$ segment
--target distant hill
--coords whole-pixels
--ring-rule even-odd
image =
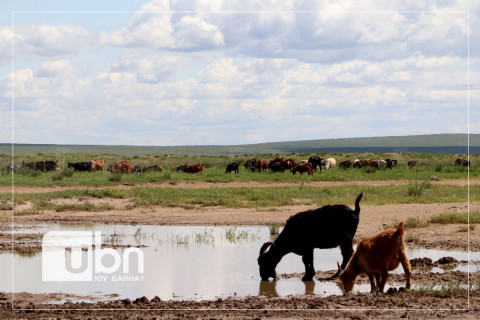
[[[245,154],[256,154],[311,153],[323,152],[334,153],[359,153],[374,152],[387,153],[410,152],[437,153],[466,154],[470,145],[470,154],[480,153],[480,134],[470,134],[469,139],[467,134],[436,134],[432,135],[398,136],[328,139],[293,141],[238,145],[215,145],[193,146],[115,146],[93,145],[50,145],[16,144],[14,148],[14,154],[36,154],[41,153],[45,154],[82,153],[109,154],[130,156],[137,155],[162,155],[166,154],[189,155],[222,155]],[[11,154],[12,150],[11,144],[0,144],[0,154]]]

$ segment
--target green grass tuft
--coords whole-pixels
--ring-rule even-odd
[[[467,212],[448,212],[437,215],[430,218],[430,223],[445,224],[449,224],[453,223],[466,224],[469,222],[475,224],[480,223],[480,211],[471,211],[469,217]]]

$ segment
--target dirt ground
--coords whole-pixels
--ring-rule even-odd
[[[212,301],[162,301],[157,298],[150,300],[139,297],[138,301],[114,300],[108,302],[51,304],[46,302],[58,301],[71,298],[64,295],[38,295],[26,293],[15,294],[14,301],[10,293],[0,293],[0,319],[47,318],[112,319],[144,318],[189,319],[205,318],[214,319],[307,319],[311,318],[344,319],[452,318],[475,319],[480,318],[480,294],[478,290],[471,292],[465,290],[440,295],[420,293],[415,291],[383,295],[357,294],[343,297],[333,296],[324,298],[311,295],[285,297],[255,297],[220,299]],[[77,198],[57,200],[75,203],[87,200],[96,204],[109,204],[115,206],[115,210],[100,212],[63,212],[45,211],[41,214],[14,216],[14,226],[44,222],[89,222],[127,224],[189,225],[267,225],[271,223],[284,223],[289,216],[298,212],[316,207],[302,205],[261,209],[240,209],[213,207],[189,209],[156,207],[129,209],[129,199],[90,199]],[[385,205],[384,206],[361,205],[360,221],[354,241],[378,232],[410,217],[417,217],[424,221],[436,214],[452,211],[480,210],[480,203],[457,202],[452,203]],[[480,235],[477,227],[467,233],[465,226],[457,224],[439,225],[431,224],[425,227],[406,230],[407,245],[433,248],[480,251]],[[458,271],[441,273],[415,271],[412,283],[435,285],[445,283],[457,283],[464,284],[478,278],[478,274],[470,275]],[[11,230],[12,222],[11,212],[0,211],[0,252],[11,251],[11,235],[4,231]],[[247,183],[212,184],[208,183],[165,185],[159,187],[186,188],[261,186],[279,186],[287,184]],[[28,234],[15,236],[14,246],[40,246],[40,236]],[[45,188],[15,187],[15,193],[55,191],[63,188]],[[357,184],[382,185],[405,183],[393,181],[362,181]],[[431,183],[466,185],[466,180],[444,180]],[[343,182],[314,182],[310,185],[326,186],[346,184]],[[403,283],[402,275],[392,275],[392,281]],[[11,188],[0,186],[0,193],[11,192]],[[319,272],[317,278],[326,278],[326,274]],[[479,184],[480,180],[470,180],[471,184]],[[302,277],[294,274],[280,277]],[[28,210],[28,202],[24,208],[15,208]],[[354,198],[347,205],[353,206]],[[119,312],[119,308],[129,310]],[[119,186],[126,189],[132,186]]]

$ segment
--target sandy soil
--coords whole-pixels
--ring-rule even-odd
[[[13,302],[11,294],[0,293],[0,319],[47,318],[111,319],[144,318],[189,319],[205,318],[218,319],[250,319],[254,318],[291,319],[323,318],[328,319],[387,319],[410,318],[431,319],[435,318],[472,319],[480,318],[480,291],[460,291],[438,296],[413,291],[404,293],[379,295],[361,294],[341,297],[335,296],[324,298],[308,295],[283,298],[275,297],[256,297],[221,299],[213,301],[163,301],[159,299],[115,300],[107,302],[85,303],[43,304],[51,301],[74,300],[75,296],[55,295],[38,295],[27,293],[16,294]],[[58,200],[64,203],[70,201],[76,203],[83,201],[113,205],[115,209],[102,212],[61,212],[45,211],[41,214],[16,216],[13,223],[17,226],[42,222],[87,222],[135,224],[267,225],[271,223],[283,223],[292,214],[316,207],[303,205],[262,209],[236,209],[216,207],[189,209],[156,207],[128,209],[129,199],[116,200],[75,198]],[[386,205],[382,206],[361,205],[360,221],[355,241],[412,217],[417,217],[425,221],[432,215],[450,211],[480,210],[480,203],[464,203]],[[468,233],[463,224],[431,225],[427,227],[407,229],[406,236],[411,245],[435,248],[479,251],[480,247],[480,235],[477,227]],[[467,273],[458,272],[432,273],[424,269],[415,271],[413,281],[417,284],[468,283]],[[3,211],[0,215],[0,238],[0,251],[11,250],[11,235],[4,231],[11,230],[11,213]],[[162,187],[187,188],[254,186],[258,187],[288,184],[242,183],[216,184],[205,183],[162,185]],[[39,246],[40,237],[26,234],[15,238],[15,246]],[[63,188],[44,188],[16,187],[15,192],[47,192]],[[353,183],[385,185],[407,183],[394,181],[364,181]],[[467,185],[467,180],[445,180],[432,183]],[[310,185],[341,185],[345,182],[315,182]],[[392,275],[392,282],[403,283],[403,275]],[[0,187],[0,192],[11,192],[11,188]],[[329,275],[319,272],[317,278],[325,278]],[[301,274],[293,274],[280,277],[301,277]],[[479,274],[473,274],[470,280],[478,280]],[[469,183],[480,184],[480,179]],[[120,186],[120,188],[130,188],[133,186]],[[365,282],[367,278],[362,278],[359,282]],[[117,312],[121,308],[129,311]],[[17,311],[13,309],[34,309]],[[348,205],[353,205],[353,200]]]

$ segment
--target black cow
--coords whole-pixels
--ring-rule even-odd
[[[189,165],[182,165],[177,167],[176,167],[174,171],[177,172],[187,172],[188,166]]]
[[[69,161],[68,166],[68,168],[72,168],[76,171],[80,172],[85,171],[90,171],[92,170],[92,166],[91,162],[84,162],[70,163]]]
[[[397,166],[397,160],[395,159],[385,159],[385,160],[387,163],[387,168],[392,169],[392,168]]]
[[[273,173],[274,172],[283,172],[285,171],[285,167],[282,163],[281,161],[279,161],[269,164],[269,166]]]
[[[10,172],[14,171],[13,172],[15,173],[16,172],[18,168],[17,165],[13,164],[9,164],[7,167],[7,171]]]
[[[140,165],[132,165],[130,170],[131,170],[132,173],[138,173],[142,172],[142,169]]]
[[[35,170],[40,170],[44,172],[46,172],[45,168],[46,164],[45,161],[38,161],[40,162],[35,162]]]
[[[317,156],[313,156],[308,159],[308,163],[311,163],[315,172],[317,169],[317,167],[319,167],[321,172],[321,167],[322,159],[319,157]]]
[[[56,171],[57,169],[58,161],[45,161],[45,171]]]
[[[157,165],[153,165],[153,166],[146,167],[142,169],[143,174],[145,172],[147,172],[155,171],[160,172],[164,170],[164,168],[162,167]]]
[[[252,171],[255,171],[255,166],[257,162],[258,161],[254,158],[252,158],[250,159],[245,161],[244,166],[245,170],[246,169],[250,168]]]
[[[228,164],[226,169],[225,173],[231,173],[231,171],[234,171],[235,174],[239,173],[239,164],[237,163],[230,163],[232,164]]]

